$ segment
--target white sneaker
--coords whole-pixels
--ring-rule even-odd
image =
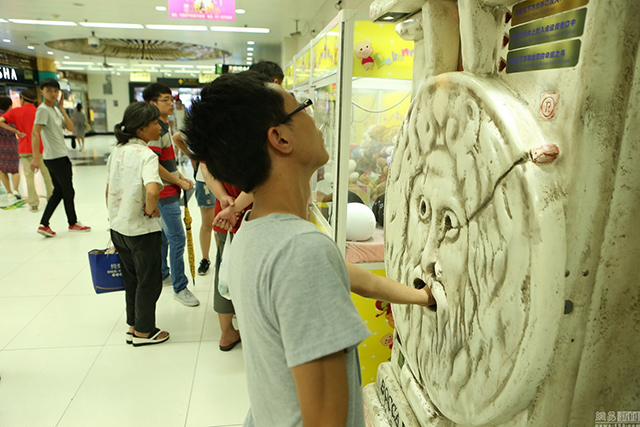
[[[14,194],[8,193],[7,192],[7,196],[8,204],[11,205],[15,204],[18,200]]]
[[[174,299],[186,306],[193,307],[198,306],[200,303],[198,299],[185,287],[183,290],[177,293],[174,293]]]
[[[172,282],[171,275],[168,275],[162,282],[163,286],[168,286],[172,285]]]
[[[13,195],[19,200],[23,199],[22,198],[22,197],[18,191],[17,190],[13,192]]]

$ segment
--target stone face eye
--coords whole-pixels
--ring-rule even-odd
[[[442,226],[443,234],[444,238],[451,240],[455,240],[458,236],[460,231],[460,223],[457,217],[454,212],[450,210],[446,210],[443,214],[443,222]]]
[[[426,199],[424,197],[420,197],[419,202],[419,207],[420,219],[424,221],[428,220],[430,216],[430,208],[428,204]]]

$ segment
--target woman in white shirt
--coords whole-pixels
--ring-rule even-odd
[[[118,141],[108,160],[107,188],[106,192],[112,240],[119,254],[126,295],[126,308],[128,329],[126,341],[134,346],[158,344],[169,339],[169,333],[157,328],[155,322],[156,303],[161,293],[162,287],[161,218],[157,208],[162,184],[159,174],[159,165],[158,156],[147,146],[147,142],[160,139],[159,111],[156,107],[147,103],[139,102],[130,105],[125,111],[123,121],[115,126],[114,133]]]

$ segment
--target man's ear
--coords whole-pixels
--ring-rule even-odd
[[[293,147],[287,136],[284,134],[278,126],[270,127],[267,133],[267,139],[269,146],[277,152],[283,154],[290,154],[293,148]]]

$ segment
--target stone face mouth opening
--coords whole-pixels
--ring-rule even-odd
[[[414,278],[413,283],[414,288],[418,289],[422,289],[426,287],[427,286],[426,282],[419,278]],[[437,303],[434,297],[433,300],[433,304],[427,307],[428,310],[435,312],[437,311]]]

